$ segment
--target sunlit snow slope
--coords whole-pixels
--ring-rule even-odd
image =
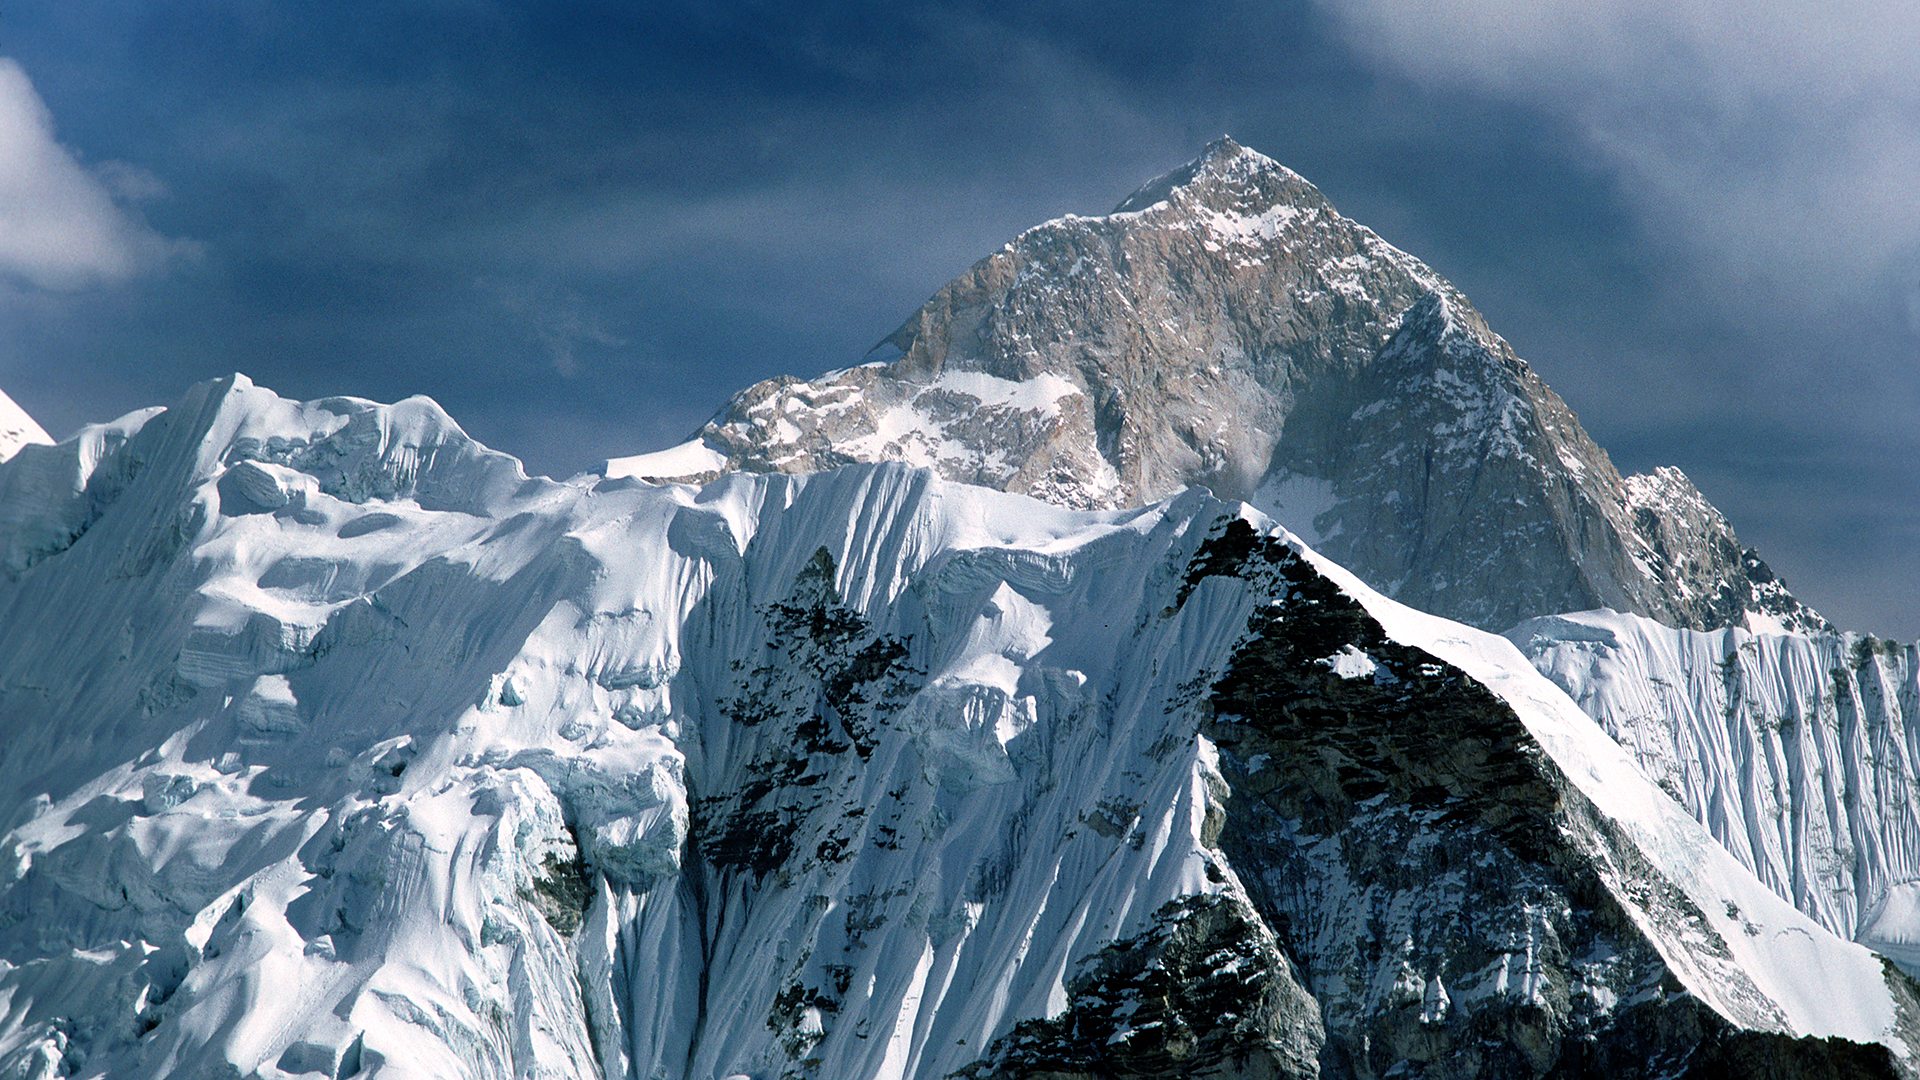
[[[1355,1076],[1443,1067],[1446,1075],[1890,1075],[1909,1059],[1916,1004],[1909,982],[1773,896],[1506,641],[1387,602],[1242,506],[1191,493],[1134,511],[1074,512],[884,464],[808,476],[734,475],[701,489],[624,480],[551,483],[473,442],[429,400],[288,402],[237,377],[0,464],[0,1076],[671,1077]]]
[[[1625,746],[1649,772],[1766,883],[1827,926],[1912,966],[1920,966],[1920,667],[1913,647],[1856,634],[1751,633],[1741,628],[1705,633],[1669,628],[1639,617],[1607,611],[1532,620],[1510,631],[1511,639]]]
[[[24,446],[50,444],[53,440],[33,418],[4,392],[0,390],[0,460],[4,460],[16,453]]]

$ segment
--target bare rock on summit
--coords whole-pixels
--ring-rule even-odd
[[[609,463],[609,474],[693,480],[732,470],[809,472],[857,461],[899,460],[934,468],[945,478],[1015,491],[1078,509],[1137,505],[1194,484],[1260,505],[1396,598],[1481,627],[1502,628],[1533,615],[1606,606],[1697,629],[1745,622],[1756,611],[1772,625],[1819,628],[1825,621],[1793,600],[1677,470],[1624,479],[1565,404],[1445,279],[1338,211],[1313,184],[1269,158],[1222,138],[1191,163],[1145,186],[1105,217],[1063,216],[1028,230],[945,286],[859,366],[808,380],[776,378],[745,389],[683,448]]]

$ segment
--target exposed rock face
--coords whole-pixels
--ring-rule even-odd
[[[1195,484],[1263,506],[1359,574],[1408,603],[1495,630],[1532,615],[1608,606],[1691,627],[1726,626],[1767,605],[1772,574],[1744,554],[1724,522],[1675,471],[1629,486],[1564,405],[1448,284],[1421,263],[1340,214],[1312,184],[1267,158],[1223,139],[1192,164],[1148,185],[1106,217],[1065,217],[1031,229],[942,289],[881,347],[892,358],[807,381],[776,379],[745,390],[681,452],[610,462],[613,474],[696,479],[732,469],[808,472],[853,461],[901,460],[934,468],[947,478],[1020,492],[1072,507],[1134,506]],[[1781,595],[1789,618],[1819,619]]]
[[[1710,627],[1743,626],[1757,632],[1783,631],[1813,633],[1833,632],[1835,628],[1816,612],[1799,602],[1752,548],[1741,547],[1730,524],[1678,468],[1660,467],[1652,472],[1626,477],[1627,504],[1637,531],[1651,549],[1656,564],[1678,568],[1672,587],[1683,590],[1678,602],[1715,613],[1704,622]],[[1738,565],[1743,573],[1726,573],[1726,568]]]
[[[1132,511],[1077,513],[888,463],[809,476],[733,475],[700,489],[615,480],[550,483],[474,442],[431,402],[285,401],[236,377],[0,467],[0,1076],[728,1077],[929,1080],[949,1076],[1515,1076],[1694,1070],[1711,1047],[1793,1077],[1839,1061],[1870,1076],[1916,1046],[1911,986],[1756,882],[1506,641],[1396,606],[1240,506],[1194,492]]]
[[[1291,1080],[1318,1076],[1325,1034],[1318,1007],[1258,916],[1237,896],[1195,895],[1168,903],[1145,933],[1107,946],[1090,958],[1070,987],[1067,1008],[1055,1017],[1025,1021],[993,1044],[990,1057],[954,1075],[970,1080],[1101,1080],[1108,1077],[1191,1077],[1209,1080]]]

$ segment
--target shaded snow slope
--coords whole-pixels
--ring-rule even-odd
[[[1668,628],[1639,617],[1606,611],[1531,620],[1508,634],[1534,662],[1630,751],[1647,771],[1764,882],[1825,925],[1910,965],[1920,965],[1920,668],[1914,647],[1854,634],[1751,633],[1740,628],[1704,633]]]
[[[0,391],[0,461],[12,456],[25,446],[51,444],[53,440],[28,413],[2,391]]]
[[[430,400],[288,402],[235,376],[0,467],[0,1075],[575,1077],[1309,1076],[1463,1061],[1451,1075],[1613,1075],[1764,1063],[1776,1075],[1889,1074],[1910,1055],[1911,986],[1770,894],[1505,641],[1386,602],[1240,505],[1193,493],[1132,511],[1080,513],[886,464],[809,476],[733,475],[700,489],[623,479],[554,484],[473,442]]]
[[[1749,613],[1816,627],[1820,617],[1797,604],[1677,469],[1624,479],[1563,402],[1483,321],[1458,291],[1422,263],[1341,214],[1306,180],[1263,155],[1222,139],[1191,164],[1147,186],[1107,216],[1067,216],[1029,229],[944,287],[860,366],[806,380],[782,377],[745,389],[686,445],[660,454],[609,462],[606,474],[701,481],[734,469],[807,473],[852,462],[894,460],[931,468],[950,479],[1015,491],[1071,507],[1124,507],[1167,496],[1193,484],[1258,504],[1400,600],[1493,630],[1546,613],[1610,605],[1696,628],[1742,623]]]

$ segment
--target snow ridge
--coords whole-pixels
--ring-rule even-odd
[[[1338,211],[1316,187],[1269,158],[1222,138],[1191,163],[1149,183],[1104,217],[1068,215],[1030,228],[939,291],[861,365],[808,380],[783,377],[744,390],[678,451],[609,463],[605,473],[697,482],[733,470],[809,473],[858,461],[904,460],[953,480],[1014,491],[1077,509],[1134,506],[1199,484],[1226,498],[1258,498],[1261,491],[1315,490],[1315,521],[1283,521],[1324,540],[1328,553],[1407,603],[1494,630],[1549,612],[1608,606],[1699,629],[1741,623],[1751,611],[1786,625],[1818,625],[1683,478],[1628,483],[1564,404],[1444,279]]]
[[[1399,608],[1247,509],[1197,492],[1129,511],[1075,512],[889,463],[804,476],[730,474],[702,488],[611,478],[552,483],[472,441],[430,400],[287,402],[237,376],[0,466],[0,712],[7,724],[0,785],[0,1075],[753,1076],[920,1077],[1014,1075],[1037,1059],[1144,1065],[1177,1050],[1308,1076],[1327,1053],[1396,1045],[1416,1012],[1424,1045],[1484,1043],[1473,1018],[1522,1017],[1553,1046],[1635,1047],[1715,1030],[1718,1047],[1777,1037],[1781,1062],[1830,1051],[1792,1037],[1837,1035],[1909,1053],[1913,998],[1875,959],[1774,899],[1504,640]],[[1339,885],[1353,865],[1314,857],[1314,811],[1293,812],[1247,741],[1283,718],[1225,719],[1224,675],[1260,666],[1333,695],[1430,694],[1490,740],[1486,767],[1524,774],[1516,786],[1459,776],[1458,806],[1406,785],[1427,765],[1410,759],[1376,793],[1331,770],[1291,773],[1347,801],[1374,851],[1402,829],[1459,865],[1509,864],[1531,884],[1522,896],[1417,880],[1370,892]],[[1210,997],[1182,1003],[1129,956],[1183,963],[1196,948],[1210,973],[1262,973],[1191,984]],[[1376,934],[1324,948],[1306,926],[1361,926],[1419,925],[1418,951]],[[1276,669],[1270,647],[1330,611],[1343,629]],[[975,379],[956,386],[1040,410],[1050,402]],[[1232,847],[1250,829],[1273,829],[1268,857]],[[1397,739],[1415,726],[1370,727],[1361,709],[1352,737]],[[1570,957],[1551,943],[1576,932],[1599,951]],[[1149,1007],[1196,1036],[1130,1020]],[[1795,979],[1809,969],[1828,974],[1816,996]]]
[[[27,412],[0,390],[0,462],[12,456],[25,446],[50,444],[54,441]]]

